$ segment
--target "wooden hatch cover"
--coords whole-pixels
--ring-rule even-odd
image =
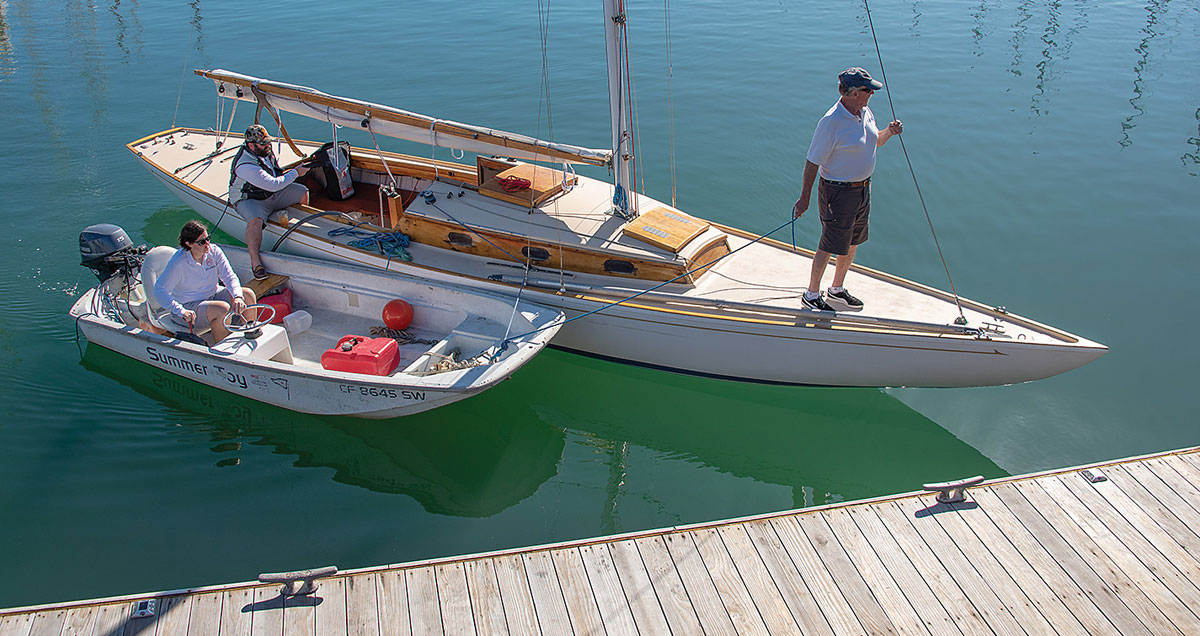
[[[624,226],[623,233],[627,236],[676,254],[693,239],[707,230],[710,224],[681,212],[658,206],[642,214]]]
[[[562,192],[564,175],[560,170],[524,163],[514,165],[480,156],[477,160],[480,194],[526,207],[535,207]],[[509,192],[504,189],[501,181],[509,178],[523,179],[529,182],[530,186]],[[572,175],[568,178],[568,184],[574,184],[578,178]]]

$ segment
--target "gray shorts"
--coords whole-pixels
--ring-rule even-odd
[[[846,255],[851,245],[859,245],[869,238],[870,184],[860,187],[834,186],[822,178],[818,190],[818,202],[822,231],[818,249],[834,255]]]
[[[207,320],[207,310],[209,305],[221,300],[232,308],[233,302],[233,298],[228,288],[222,287],[209,298],[190,302],[182,304],[185,309],[193,311],[197,314],[197,319],[206,324]]]
[[[254,219],[260,219],[265,223],[270,216],[276,212],[287,208],[300,202],[308,191],[304,185],[294,182],[274,193],[266,199],[261,200],[253,199],[243,199],[237,202],[234,207],[242,218],[248,222]]]

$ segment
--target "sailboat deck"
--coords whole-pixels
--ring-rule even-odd
[[[582,175],[573,189],[533,210],[438,181],[428,188],[438,197],[432,204],[417,196],[405,212],[469,226],[479,231],[494,230],[545,242],[600,250],[618,257],[682,265],[682,257],[622,234],[623,220],[608,214],[611,198],[611,185]],[[692,285],[673,284],[663,290],[714,308],[723,303],[749,303],[768,311],[779,310],[789,313],[807,311],[801,300],[811,263],[809,254],[761,242],[721,260]],[[960,314],[951,296],[868,270],[854,269],[847,276],[846,286],[867,304],[863,311],[845,313],[885,320],[950,325]],[[213,132],[192,130],[157,135],[133,146],[144,158],[198,190],[225,199],[234,145],[209,160],[203,159],[213,151],[217,137]],[[991,336],[1034,342],[1075,342],[1073,338],[1024,320],[1012,320],[989,307],[967,304],[963,311],[970,325],[977,327],[986,323],[999,326],[1003,333],[992,331]],[[424,249],[416,245],[412,251],[420,262],[436,268],[482,276],[513,273],[512,264],[441,249]],[[658,282],[575,272],[569,281],[599,289],[644,289]],[[730,249],[736,250],[750,241],[743,235],[726,234]],[[282,165],[298,159],[285,144],[277,148]],[[319,147],[317,143],[297,142],[302,151],[309,152]],[[548,261],[541,265],[554,278],[556,262]],[[822,287],[828,287],[834,271],[830,265]],[[659,204],[638,195],[645,208]],[[364,210],[372,220],[379,204]],[[353,205],[371,206],[367,196]],[[320,228],[334,222],[315,221]],[[237,144],[235,136],[225,144]]]
[[[972,488],[965,503],[937,504],[931,494],[913,493],[699,525],[346,572],[322,581],[314,595],[281,598],[278,585],[250,583],[0,611],[0,634],[295,634],[694,634],[1025,634],[1059,633],[1200,634],[1200,470],[1200,449],[1193,448],[1094,465],[1108,480],[1091,482],[1079,468],[1002,479]],[[157,604],[154,617],[132,618],[137,601],[154,598]]]

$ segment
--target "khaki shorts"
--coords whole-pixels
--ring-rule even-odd
[[[836,255],[846,255],[849,251],[850,246],[864,243],[868,238],[868,225],[870,205],[870,184],[859,187],[835,186],[821,178],[818,189],[818,203],[822,232],[818,248],[823,251]]]
[[[292,183],[282,189],[274,193],[266,199],[259,200],[255,199],[243,199],[238,201],[234,207],[242,218],[248,222],[254,219],[261,219],[264,223],[274,213],[299,203],[307,192],[307,188],[303,185],[298,183]]]

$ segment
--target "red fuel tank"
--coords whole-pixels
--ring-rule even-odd
[[[275,309],[275,314],[271,321],[274,324],[282,324],[283,318],[290,314],[292,310],[292,290],[289,288],[281,291],[280,293],[268,295],[261,298],[258,302],[270,305]]]
[[[399,349],[396,341],[390,338],[370,338],[354,335],[346,335],[339,340],[336,346],[325,351],[321,358],[322,367],[327,370],[331,370],[374,375],[389,375],[397,368],[399,361]]]

